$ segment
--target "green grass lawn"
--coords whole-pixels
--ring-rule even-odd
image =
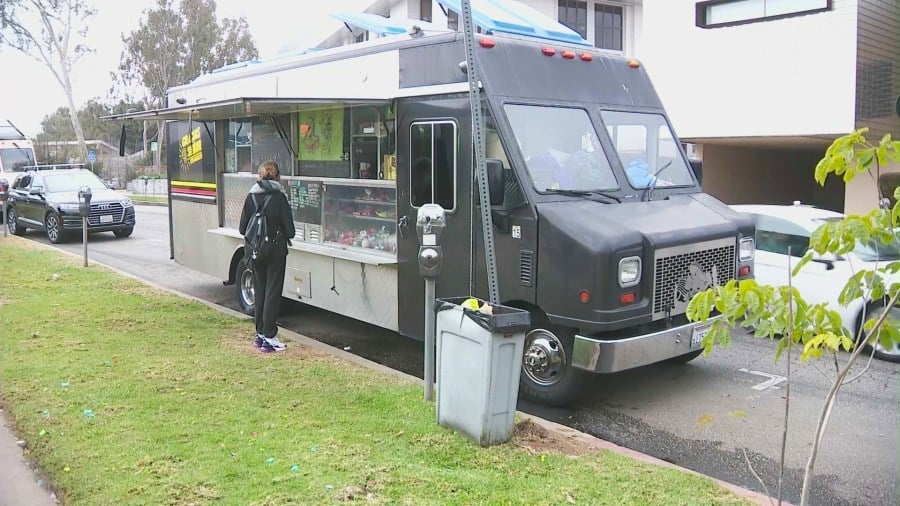
[[[129,197],[133,202],[140,203],[168,203],[168,198],[164,196],[138,195],[129,195]]]
[[[606,451],[577,456],[530,450],[514,443],[484,449],[435,423],[434,404],[423,401],[421,387],[295,344],[282,354],[261,354],[251,347],[252,323],[120,277],[98,266],[80,268],[80,260],[12,236],[0,240],[0,375],[3,405],[35,460],[65,504],[252,504],[329,503],[347,499],[378,504],[682,504],[735,504],[743,502],[708,479],[642,463]]]

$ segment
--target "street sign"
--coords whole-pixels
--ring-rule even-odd
[[[88,150],[88,158],[89,162],[94,163],[96,160],[96,154],[95,150]]]

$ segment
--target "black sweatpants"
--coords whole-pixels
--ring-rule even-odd
[[[255,314],[256,332],[270,338],[275,337],[277,333],[276,320],[279,312],[285,272],[286,256],[277,255],[268,263],[253,263],[252,270],[255,293]]]

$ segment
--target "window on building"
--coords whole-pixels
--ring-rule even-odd
[[[433,122],[416,122],[411,125],[410,140],[410,202],[413,207],[419,207],[427,203],[437,203],[449,212],[455,210],[456,196],[456,170],[458,146],[457,141],[457,125],[451,121],[437,121]]]
[[[560,23],[570,28],[580,34],[583,38],[587,39],[587,2],[574,0],[559,0],[559,14],[558,19]]]
[[[419,17],[422,21],[431,22],[433,18],[432,13],[432,0],[420,0],[420,15]]]
[[[709,0],[696,3],[696,23],[698,27],[709,28],[742,24],[826,11],[832,9],[832,0]]]
[[[595,33],[594,45],[600,48],[618,51],[623,51],[623,7],[615,5],[597,3],[594,8],[594,35]]]

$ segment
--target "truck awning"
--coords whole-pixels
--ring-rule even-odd
[[[321,99],[271,98],[236,98],[190,105],[181,105],[168,108],[142,111],[106,116],[100,119],[109,120],[127,119],[132,120],[182,120],[211,121],[235,118],[242,118],[263,115],[283,114],[302,111],[317,107],[349,105],[388,105],[390,100],[383,99]]]

